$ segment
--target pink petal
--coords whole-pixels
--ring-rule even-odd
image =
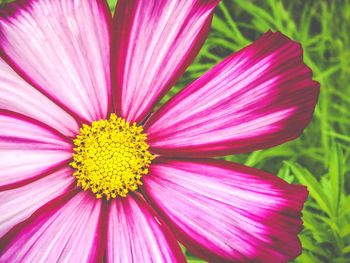
[[[79,132],[79,127],[76,121],[66,112],[41,93],[31,86],[18,75],[4,60],[0,58],[0,109],[8,110],[20,113],[38,120],[54,128],[58,131],[67,136],[72,137]]]
[[[65,138],[54,130],[47,127],[41,123],[19,114],[7,112],[0,110],[0,188],[4,186],[33,178],[50,170],[57,166],[62,164],[72,157],[72,147],[70,143],[64,140]]]
[[[141,196],[137,195],[135,197],[129,196],[124,199],[117,199],[112,201],[109,212],[107,248],[107,262],[119,262],[123,263],[142,262],[186,262],[185,258],[176,240],[171,232],[169,232],[168,228],[157,219],[155,213],[144,200]]]
[[[44,0],[29,0],[11,4],[0,12],[0,27],[1,35],[0,46],[7,62],[31,84],[58,104],[71,113],[86,120],[91,121],[106,117],[109,105],[110,89],[110,70],[109,66],[110,60],[110,27],[111,17],[109,9],[104,1],[96,0],[64,0],[60,1]]]
[[[72,172],[69,168],[63,168],[47,176],[34,182],[18,188],[0,192],[0,235],[1,237],[14,226],[28,218],[39,208],[50,201],[67,192],[72,186],[74,179]]]
[[[114,84],[116,89],[115,102],[116,111],[129,121],[142,121],[148,114],[155,104],[178,79],[196,56],[209,30],[213,12],[218,0],[210,0],[206,1],[198,0],[177,1],[155,0],[144,1],[126,0],[119,0],[116,9],[116,14],[114,18],[114,49],[115,56],[111,59],[114,64],[112,69],[115,75]]]
[[[19,233],[7,244],[0,258],[0,262],[99,262],[103,260],[100,257],[100,248],[101,240],[100,231],[101,207],[102,202],[86,192],[81,192],[67,202],[53,209],[44,211],[34,219],[34,221],[20,229]]]
[[[301,212],[307,193],[306,187],[298,185],[291,185],[272,175],[245,166],[217,160],[187,161],[162,159],[151,165],[150,175],[144,177],[144,190],[148,198],[176,234],[178,239],[195,254],[211,262],[233,261],[246,262],[285,262],[297,256],[301,253],[300,243],[297,236],[302,227]]]
[[[165,155],[215,156],[236,153],[248,152],[277,145],[293,139],[299,136],[310,121],[312,116],[319,92],[319,84],[312,80],[310,69],[303,64],[301,46],[280,33],[268,32],[254,43],[229,57],[205,74],[182,91],[153,115],[145,126],[150,144],[153,152]]]

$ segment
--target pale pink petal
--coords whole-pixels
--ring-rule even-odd
[[[8,110],[20,113],[38,120],[54,128],[58,131],[67,136],[72,137],[79,132],[79,127],[76,121],[66,112],[41,93],[31,86],[25,81],[0,57],[0,109]]]
[[[213,156],[252,151],[277,145],[298,137],[310,121],[312,116],[319,92],[319,84],[312,80],[311,71],[302,61],[302,50],[300,45],[279,33],[267,32],[258,41],[227,58],[182,91],[155,113],[145,125],[152,151],[159,154],[168,155]]]
[[[302,227],[301,210],[308,193],[305,187],[298,185],[290,185],[277,177],[245,166],[217,160],[188,161],[159,159],[158,163],[151,164],[150,174],[144,177],[144,193],[176,235],[179,241],[195,254],[211,262],[221,262],[226,260],[231,262],[286,262],[301,253],[300,241],[297,236]]]
[[[111,14],[105,2],[101,0],[28,0],[10,4],[0,11],[0,45],[6,61],[19,72],[22,77],[56,103],[72,114],[78,116],[87,121],[91,121],[106,117],[109,109],[110,85],[110,30]]]
[[[92,195],[87,192],[81,192],[67,202],[53,208],[49,207],[40,214],[31,222],[23,227],[11,238],[7,242],[0,258],[0,262],[34,262],[38,263],[51,262],[101,262],[101,243],[101,215],[102,201],[97,199]]]
[[[209,30],[213,11],[219,0],[196,0],[178,1],[156,0],[141,1],[131,0],[118,0],[114,21],[114,48],[112,60],[115,94],[114,98],[116,111],[129,121],[142,121],[150,111],[152,107],[175,83],[195,57],[204,41]]]
[[[0,110],[0,188],[7,185],[27,180],[46,172],[55,167],[66,162],[72,157],[72,147],[70,143],[66,141],[64,137],[56,131],[44,126],[44,124],[37,122],[25,116]]]
[[[29,184],[10,190],[0,192],[0,237],[2,237],[6,232],[19,223],[30,217],[34,212],[45,204],[72,189],[74,178],[72,175],[72,170],[68,168],[63,168],[41,179]]]
[[[132,196],[122,199],[113,200],[110,206],[108,223],[107,254],[106,258],[108,263],[158,262],[166,263],[181,262],[186,262],[185,258],[176,240],[173,235],[166,226],[165,226],[156,218],[156,214],[140,195],[136,194],[135,198]]]

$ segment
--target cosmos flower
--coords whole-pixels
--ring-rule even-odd
[[[192,253],[211,262],[235,261],[250,262],[284,262],[301,254],[301,247],[297,235],[302,228],[301,211],[308,192],[304,186],[289,184],[274,175],[238,164],[211,158],[231,154],[245,153],[274,146],[298,137],[311,119],[319,91],[318,83],[312,80],[311,71],[303,64],[301,46],[280,33],[267,32],[255,42],[227,58],[190,84],[157,110],[154,106],[176,82],[196,56],[208,33],[214,9],[218,0],[119,0],[113,19],[104,0],[20,0],[1,9],[0,24],[0,46],[1,50],[0,73],[0,210],[1,262],[185,262],[178,240]]]

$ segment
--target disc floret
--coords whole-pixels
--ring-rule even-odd
[[[131,124],[122,118],[118,117],[112,113],[109,119],[92,122],[91,125],[83,124],[79,133],[74,140],[74,149],[73,160],[70,165],[75,169],[74,176],[76,177],[78,186],[85,190],[89,189],[99,198],[105,197],[107,200],[119,196],[124,197],[131,191],[136,191],[142,183],[141,178],[148,173],[149,166],[154,157],[149,151],[149,147],[146,141],[148,137],[143,132],[143,128],[135,123]]]

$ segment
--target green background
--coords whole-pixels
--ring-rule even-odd
[[[252,42],[269,29],[280,32],[301,43],[304,49],[304,61],[313,71],[315,80],[321,83],[321,92],[312,122],[300,138],[280,146],[243,155],[227,156],[226,160],[238,162],[276,174],[291,183],[300,183],[307,186],[310,194],[303,211],[304,228],[300,235],[303,247],[303,254],[294,261],[299,262],[350,262],[350,182],[349,177],[350,163],[350,17],[350,1],[345,0],[325,1],[268,0],[264,1],[234,0],[223,0],[216,9],[210,34],[195,62],[188,69],[183,77],[163,100],[163,103],[188,83],[202,74],[225,57]],[[194,257],[184,249],[189,262],[205,262]],[[110,0],[111,10],[113,10],[116,0]]]

